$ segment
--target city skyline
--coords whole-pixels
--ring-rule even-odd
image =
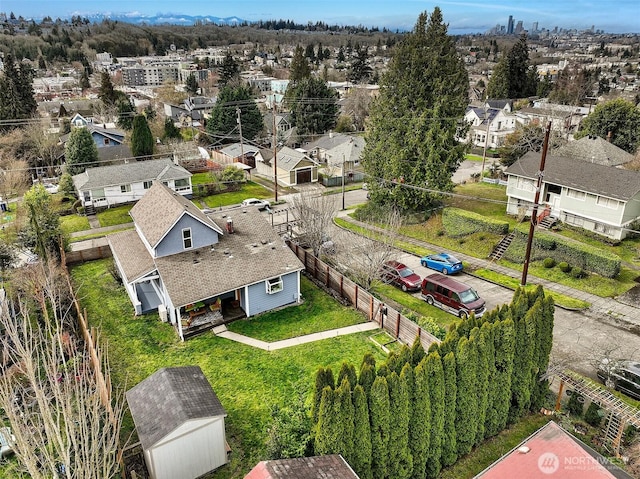
[[[208,15],[222,18],[235,16],[250,22],[261,20],[284,19],[302,23],[322,21],[330,25],[360,25],[372,27],[407,30],[412,29],[419,14],[424,11],[431,12],[435,6],[440,6],[451,34],[468,33],[484,33],[500,25],[507,25],[510,15],[516,23],[521,20],[525,30],[531,30],[534,21],[541,28],[552,30],[556,28],[586,30],[592,28],[611,33],[640,33],[640,18],[637,0],[603,0],[599,2],[587,0],[574,0],[567,2],[539,0],[532,9],[530,2],[507,0],[494,0],[489,2],[469,1],[451,1],[429,2],[414,0],[395,2],[380,0],[341,2],[330,0],[308,3],[281,0],[268,3],[251,0],[206,3],[192,0],[180,3],[167,0],[140,0],[136,2],[113,0],[109,2],[109,8],[98,9],[82,0],[64,0],[54,4],[48,0],[3,0],[0,10],[8,15],[10,12],[28,18],[41,18],[45,16],[67,18],[73,15],[88,16],[96,14],[135,14],[139,16],[154,16],[159,14],[188,15]]]

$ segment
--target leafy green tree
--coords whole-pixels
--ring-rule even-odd
[[[238,125],[238,118],[237,111],[240,110],[240,119],[243,137],[247,139],[252,140],[262,132],[264,126],[262,116],[254,100],[253,96],[249,87],[228,85],[221,89],[214,107],[211,113],[211,116],[206,125],[207,132],[214,137],[228,135],[233,132],[237,131],[239,136]]]
[[[453,352],[449,352],[442,360],[443,365],[444,387],[446,398],[444,409],[444,424],[442,450],[442,462],[443,466],[448,466],[454,464],[458,456],[457,452],[456,425],[456,408],[458,391],[457,386],[456,359]]]
[[[329,87],[321,78],[305,78],[294,84],[292,88],[288,89],[286,96],[288,105],[291,111],[291,119],[297,130],[298,135],[318,134],[323,133],[335,127],[339,111],[337,92]]]
[[[598,104],[593,111],[586,117],[582,121],[579,132],[574,137],[579,138],[589,135],[598,136],[602,138],[607,138],[611,133],[611,143],[630,153],[634,154],[640,145],[640,110],[632,103],[623,99],[617,99],[604,103]]]
[[[185,86],[186,90],[189,94],[194,95],[198,93],[199,87],[198,82],[194,74],[190,73],[186,80]]]
[[[294,84],[303,80],[310,78],[311,74],[311,69],[307,59],[304,54],[303,48],[299,45],[295,48],[293,57],[291,62],[289,71],[290,71],[289,79]]]
[[[382,376],[377,376],[373,384],[369,396],[369,404],[371,427],[372,459],[372,476],[375,478],[384,478],[388,477],[390,425],[390,406],[388,386],[386,378]]]
[[[164,138],[169,139],[174,139],[181,138],[180,130],[176,127],[173,121],[170,117],[166,117],[164,124]]]
[[[237,62],[233,57],[230,51],[227,52],[220,68],[219,75],[219,83],[220,87],[224,87],[231,84],[235,84],[239,77],[240,68]]]
[[[538,78],[536,68],[529,63],[529,51],[526,34],[523,34],[507,54],[503,56],[495,69],[487,87],[487,96],[490,98],[522,98],[535,95],[537,91]]]
[[[307,408],[305,407],[304,396],[300,393],[295,401],[282,407],[275,405],[271,408],[272,423],[268,430],[267,445],[267,454],[270,459],[293,458],[306,456],[311,454],[312,450],[311,433],[311,423]]]
[[[463,116],[468,103],[468,74],[455,46],[455,41],[447,33],[440,9],[436,6],[427,23],[427,13],[421,13],[414,28],[396,48],[396,52],[381,82],[380,95],[372,102],[362,163],[368,176],[379,180],[370,183],[370,203],[379,206],[387,206],[402,211],[425,211],[438,201],[432,190],[451,191],[453,187],[451,176],[465,156],[466,146],[456,139],[465,132],[458,120]],[[407,188],[401,184],[427,188]]]
[[[33,70],[25,63],[15,64],[13,55],[7,54],[4,59],[3,70],[3,75],[0,76],[0,119],[5,120],[12,120],[28,118],[34,115],[37,108],[37,104],[35,100],[32,84]],[[10,124],[0,125],[0,130],[7,130],[11,128]]]
[[[400,479],[410,478],[412,470],[412,459],[409,448],[408,441],[409,410],[407,386],[404,380],[403,382],[395,371],[387,379],[389,390],[389,397],[390,411],[394,411],[390,418],[389,448],[388,453],[389,460],[388,465],[388,471],[389,477]]]
[[[80,127],[72,130],[65,144],[65,151],[66,171],[71,175],[75,175],[84,172],[87,168],[97,166],[98,162],[98,153],[97,146],[90,133],[86,128]]]
[[[459,455],[465,455],[469,453],[475,443],[478,423],[477,419],[478,415],[477,380],[477,353],[475,341],[462,337],[458,343],[456,354],[457,397],[456,406],[456,419],[455,423],[457,447],[457,451]]]
[[[543,148],[545,132],[545,126],[537,124],[530,124],[526,125],[518,125],[513,133],[506,135],[504,144],[497,149],[500,156],[500,163],[505,166],[509,166],[514,163],[529,151],[540,152]],[[549,139],[549,149],[557,148],[566,142],[558,131],[552,129]]]
[[[412,406],[409,427],[409,443],[411,450],[413,464],[412,479],[424,479],[426,475],[426,465],[429,452],[430,439],[431,409],[430,401],[429,380],[427,373],[426,360],[421,362],[415,367],[414,376],[414,386]]]
[[[76,192],[75,193],[75,188],[72,177],[69,173],[64,173],[60,178],[58,186],[59,186],[59,192],[67,196],[75,196]]]
[[[429,443],[429,450],[426,468],[427,478],[436,478],[440,472],[442,467],[441,457],[444,438],[445,393],[443,367],[440,355],[436,352],[431,352],[425,359],[425,369],[427,374],[431,417],[429,423],[431,427]]]
[[[602,421],[602,417],[600,412],[601,408],[596,402],[591,402],[586,411],[584,417],[585,421],[589,424],[594,427],[599,427]]]
[[[33,248],[38,255],[46,262],[48,258],[53,257],[59,259],[61,254],[61,249],[64,245],[63,234],[60,227],[59,216],[56,211],[52,208],[51,200],[51,196],[47,191],[42,184],[38,183],[25,193],[23,197],[24,204],[26,207],[28,218],[28,222],[25,228],[20,234],[20,238],[23,244],[29,248]]]
[[[312,62],[316,59],[315,55],[313,42],[306,45],[304,56]]]
[[[582,416],[584,409],[584,398],[581,394],[574,390],[573,390],[569,396],[569,400],[567,404],[567,409],[569,413],[575,416],[580,417]]]
[[[345,55],[343,46],[340,46],[339,49],[336,59],[337,61],[337,63],[341,63],[345,62]]]
[[[131,152],[136,157],[140,157],[149,156],[153,154],[155,142],[146,118],[143,114],[134,116],[131,138]]]
[[[366,394],[362,386],[356,385],[353,392],[354,416],[354,445],[352,458],[348,462],[358,474],[361,479],[372,479],[371,466],[372,457],[371,430],[367,400]]]

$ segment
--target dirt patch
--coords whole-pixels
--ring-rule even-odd
[[[632,306],[636,306],[636,307],[640,305],[640,284],[635,286],[626,292],[616,298],[616,300],[624,304]]]

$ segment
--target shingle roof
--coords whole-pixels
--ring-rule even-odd
[[[334,163],[342,161],[342,160],[356,162],[360,159],[365,146],[365,141],[363,137],[354,136],[349,138],[349,140],[334,147],[327,151],[326,154],[331,158]]]
[[[311,150],[315,148],[321,148],[327,150],[337,147],[339,145],[349,141],[352,137],[352,136],[340,133],[334,133],[325,135],[316,140],[304,145],[304,149],[307,151]]]
[[[572,141],[553,151],[553,155],[576,159],[608,166],[618,166],[629,162],[633,160],[633,155],[605,140],[599,137],[587,136],[575,141]]]
[[[608,197],[624,201],[628,201],[640,192],[640,172],[632,171],[603,165],[587,163],[580,160],[556,156],[552,152],[547,155],[545,163],[544,182],[559,185],[594,194]],[[529,152],[506,169],[506,174],[535,179],[539,169],[540,153]]]
[[[325,456],[303,457],[299,458],[262,461],[255,466],[244,479],[360,479],[357,475],[340,455],[327,455]]]
[[[167,187],[159,181],[156,181],[142,198],[131,209],[130,214],[140,231],[151,246],[155,247],[158,243],[176,222],[186,213],[199,220],[219,233],[223,234],[222,230],[191,202],[180,194]]]
[[[286,171],[290,171],[304,167],[315,166],[316,163],[303,153],[286,146],[283,146],[277,153],[277,168]]]
[[[89,168],[84,172],[73,177],[74,184],[78,190],[88,190],[138,182],[156,180],[163,181],[187,178],[191,177],[191,173],[179,165],[175,165],[171,159],[161,159],[159,160],[135,161],[129,163],[123,164]]]
[[[184,423],[189,420],[221,416],[226,416],[226,412],[199,366],[185,366],[161,369],[126,392],[127,401],[142,445],[145,450],[150,449],[159,441]]]
[[[119,262],[123,270],[125,277],[123,279],[126,283],[130,283],[155,270],[156,268],[153,259],[135,230],[129,230],[118,233],[111,234],[107,236],[111,248],[114,256]]]
[[[155,262],[161,278],[174,306],[179,307],[219,295],[238,288],[305,268],[296,255],[286,245],[260,213],[251,209],[238,208],[232,212],[218,212],[209,216],[215,220],[220,227],[225,227],[228,219],[232,219],[235,233],[223,235],[213,249],[207,247],[172,255],[156,258]]]
[[[235,143],[230,145],[226,146],[220,150],[220,152],[232,158],[236,158],[249,154],[254,154],[258,152],[259,148],[246,144]]]

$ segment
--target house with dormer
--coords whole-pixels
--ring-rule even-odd
[[[504,143],[506,136],[514,132],[518,123],[517,116],[511,112],[508,107],[508,103],[501,108],[493,108],[488,105],[495,104],[496,100],[492,103],[488,102],[482,107],[469,107],[465,114],[465,120],[469,125],[469,130],[467,136],[467,141],[474,147],[496,149]]]
[[[160,318],[173,324],[182,340],[193,333],[241,317],[249,317],[271,310],[297,304],[300,300],[300,273],[305,267],[255,207],[239,208],[206,213],[198,208],[190,201],[160,182],[155,183],[129,212],[136,229],[109,235],[108,239],[116,265],[136,314],[158,310]]]

